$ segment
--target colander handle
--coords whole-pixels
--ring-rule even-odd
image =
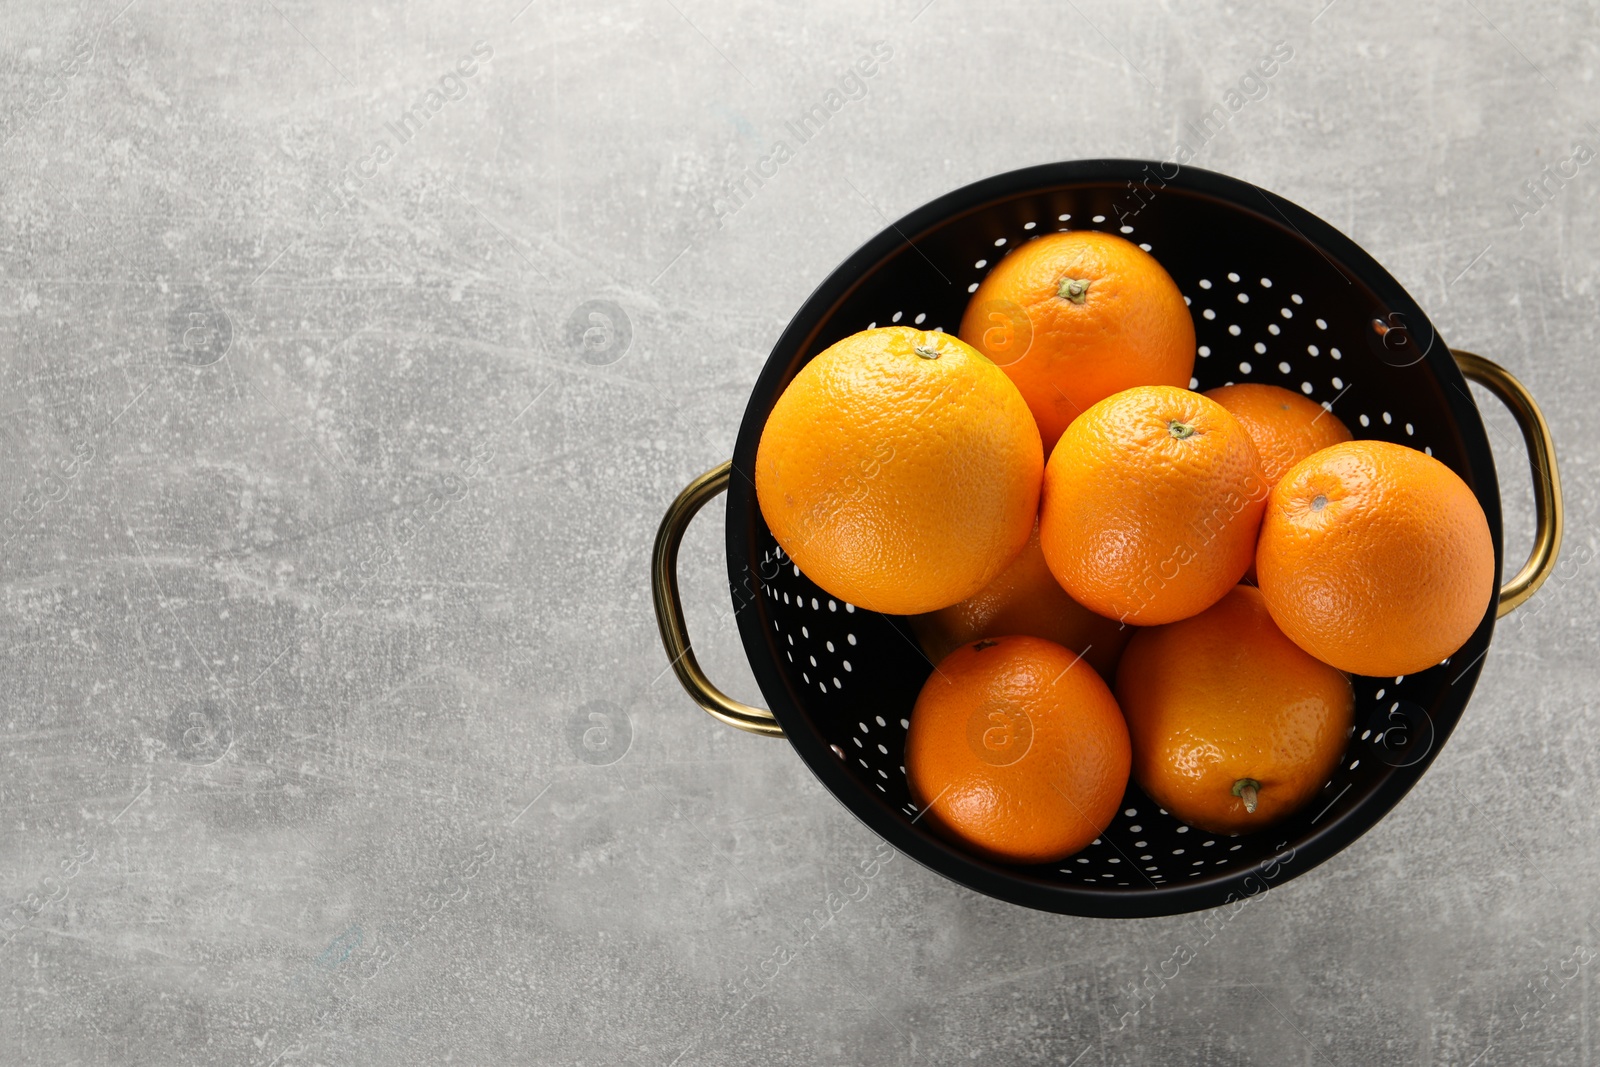
[[[1503,617],[1531,597],[1554,570],[1563,536],[1563,502],[1552,436],[1547,423],[1532,395],[1514,376],[1496,363],[1470,352],[1452,349],[1452,354],[1464,376],[1488,389],[1507,407],[1521,430],[1528,452],[1532,473],[1536,522],[1534,543],[1529,558],[1516,575],[1500,588],[1497,617]]]
[[[782,736],[782,731],[770,711],[738,702],[716,688],[701,669],[693,653],[681,604],[676,570],[679,547],[690,522],[705,503],[727,488],[732,465],[730,460],[693,480],[670,505],[659,527],[653,550],[652,583],[655,613],[664,647],[680,683],[695,702],[719,721],[746,731],[769,736]]]

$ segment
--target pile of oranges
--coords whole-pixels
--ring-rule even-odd
[[[980,856],[1007,863],[1053,863],[1085,847],[1111,823],[1131,778],[1174,817],[1214,833],[1251,833],[1297,810],[1329,778],[1353,726],[1352,674],[1402,676],[1434,665],[1460,647],[1484,618],[1496,581],[1491,531],[1473,492],[1432,456],[1388,441],[1357,440],[1328,407],[1273,385],[1243,384],[1192,392],[1195,328],[1178,286],[1151,255],[1116,235],[1074,230],[1035,238],[1004,257],[972,295],[957,336],[902,327],[871,329],[843,339],[809,361],[780,396],[761,437],[754,476],[761,512],[783,551],[829,594],[875,611],[908,616],[935,666],[911,711],[904,764],[913,797],[933,828]]]

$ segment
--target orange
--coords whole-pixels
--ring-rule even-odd
[[[1344,751],[1353,720],[1353,692],[1347,676],[1302,651],[1275,626],[1259,590],[1239,585],[1204,613],[1173,624],[1139,631],[1130,643],[1119,666],[1116,691],[1133,741],[1133,779],[1162,807],[1182,821],[1214,833],[1238,834],[1262,828],[1297,810],[1325,784]]]
[[[1085,660],[1107,680],[1113,677],[1117,660],[1132,633],[1132,628],[1092,612],[1071,598],[1054,578],[1046,564],[1036,528],[1021,552],[998,576],[976,595],[946,609],[913,618],[912,625],[930,658],[936,662],[958,646],[990,636],[1027,635],[1050,640],[1084,656]]]
[[[1014,249],[985,277],[966,308],[959,336],[1000,365],[1020,389],[1039,426],[1047,458],[1067,425],[1098,401],[1132,386],[1159,384],[1184,387],[1190,382],[1196,351],[1194,323],[1178,287],[1154,257],[1122,237],[1094,231],[1077,231],[1040,236]]]
[[[1335,445],[1314,454],[1291,469],[1272,491],[1262,528],[1256,562],[1258,582],[1272,616],[1284,633],[1315,657],[1351,673],[1373,676],[1403,675],[1429,668],[1456,651],[1481,623],[1494,595],[1497,573],[1493,542],[1485,515],[1471,489],[1447,466],[1424,453],[1393,443],[1365,439]]]
[[[1267,490],[1254,447],[1242,425],[1220,405],[1198,393],[1166,386],[1144,386],[1123,391],[1089,408],[1063,435],[1046,468],[1040,522],[1041,545],[1051,572],[1074,599],[1102,615],[1140,625],[1167,623],[1200,613],[1234,587],[1250,565]]]
[[[1245,383],[1206,390],[1205,395],[1219,403],[1238,419],[1256,447],[1268,485],[1276,484],[1291,467],[1320,449],[1353,439],[1350,431],[1338,418],[1319,404],[1300,394],[1274,385]]]
[[[993,363],[956,337],[902,327],[866,330],[837,342],[806,364],[783,392],[764,425],[756,459],[755,484],[760,511],[783,551],[814,581],[831,595],[872,610],[897,614],[928,612],[954,604],[983,589],[1026,543],[1036,514],[1043,459],[1038,432],[1018,390]]]
[[[913,708],[906,742],[905,767],[913,799],[935,831],[989,859],[1023,864],[1055,862],[1087,846],[1112,822],[1125,792],[1130,768],[1129,732],[1107,684],[1072,651],[1038,637],[1008,636],[965,644],[945,658],[924,685]]]

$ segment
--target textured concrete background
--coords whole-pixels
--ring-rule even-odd
[[[896,0],[766,5],[688,0],[313,3],[309,0],[7,0],[0,66],[0,905],[0,1061],[9,1064],[342,1064],[1597,1063],[1597,712],[1596,411],[1600,22],[1593,5],[1331,3],[1107,5]],[[786,744],[724,729],[693,707],[665,668],[650,612],[646,556],[661,511],[684,482],[727,456],[752,381],[786,320],[834,264],[892,218],[966,181],[1037,161],[1109,155],[1161,158],[1279,41],[1294,57],[1193,158],[1296,199],[1352,235],[1403,280],[1452,342],[1503,361],[1540,396],[1555,428],[1571,517],[1563,571],[1499,633],[1468,716],[1432,770],[1389,819],[1329,864],[1276,890],[1204,941],[1180,970],[1167,961],[1197,941],[1195,920],[1088,921],[1037,914],[982,898],[896,857],[819,787]],[[683,580],[703,664],[736,695],[757,699],[729,614],[715,509],[687,539]],[[1494,409],[1512,557],[1527,550],[1532,508],[1514,428]],[[785,129],[878,43],[892,54],[816,136],[800,145]],[[869,891],[811,937],[798,924],[865,864]],[[782,139],[794,150],[746,201],[727,187]],[[1148,1004],[1129,987],[1176,971]]]

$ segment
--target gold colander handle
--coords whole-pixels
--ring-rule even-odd
[[[717,720],[746,731],[767,736],[782,736],[782,731],[770,711],[738,702],[718,690],[704,673],[693,654],[678,589],[676,569],[679,547],[690,521],[705,503],[727,488],[732,465],[730,460],[695,479],[681,492],[668,509],[658,529],[652,560],[652,586],[655,612],[662,641],[677,678],[693,700]]]
[[[1529,557],[1518,573],[1500,588],[1497,617],[1503,617],[1531,597],[1554,570],[1563,536],[1563,503],[1553,441],[1548,424],[1531,394],[1514,376],[1496,363],[1470,352],[1451,350],[1464,376],[1488,389],[1506,406],[1519,426],[1527,448],[1532,474],[1536,522],[1534,544]]]

